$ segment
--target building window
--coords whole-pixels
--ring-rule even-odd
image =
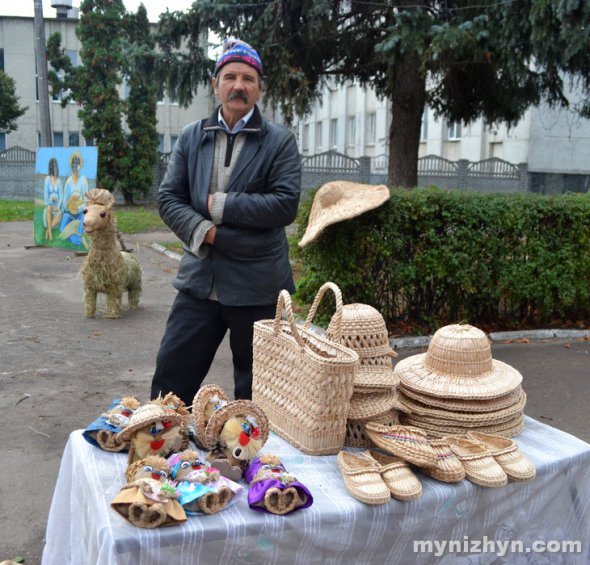
[[[159,154],[163,154],[164,152],[164,134],[158,134],[159,143],[158,144],[157,151]]]
[[[316,124],[315,135],[316,133],[316,149],[321,149],[323,145],[322,136],[322,123],[323,122],[319,121]]]
[[[178,136],[174,135],[172,136],[171,137],[171,151],[173,150],[176,143],[178,139]]]
[[[6,150],[7,146],[6,132],[0,132],[0,151],[2,151]]]
[[[369,144],[374,145],[376,141],[376,113],[368,113],[366,117],[366,143]]]
[[[53,134],[53,146],[56,147],[63,147],[64,145],[64,136],[63,131],[54,131]]]
[[[2,48],[0,48],[0,70],[3,71],[5,70],[4,65],[4,49]]]
[[[356,135],[356,116],[349,116],[347,119],[347,124],[346,141],[347,145],[355,145]]]
[[[309,151],[309,124],[304,124],[303,129],[303,136],[302,143],[303,151],[305,152]]]
[[[428,108],[425,106],[422,116],[421,124],[420,137],[420,141],[426,141],[428,137]]]
[[[85,138],[85,145],[88,147],[92,147],[94,146],[94,142],[93,138]]]
[[[461,122],[457,121],[454,121],[447,124],[447,140],[461,140]]]
[[[72,147],[76,147],[79,146],[80,141],[78,132],[69,132],[68,141],[68,146]]]
[[[336,149],[338,145],[338,118],[333,118],[335,119],[331,119],[330,126],[330,145],[332,149]]]

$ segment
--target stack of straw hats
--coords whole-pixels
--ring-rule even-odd
[[[381,314],[374,308],[368,305],[355,303],[342,306],[341,335],[336,335],[336,326],[334,317],[326,331],[326,337],[354,350],[359,355],[359,366],[356,371],[353,392],[350,402],[345,440],[345,445],[356,447],[370,447],[374,445],[364,432],[365,424],[369,421],[377,422],[384,425],[393,425],[399,423],[396,387],[399,381],[393,370],[392,360],[397,354],[390,346],[385,322]]]
[[[433,437],[464,434],[473,431],[512,437],[524,429],[524,410],[526,396],[521,387],[522,375],[513,367],[492,358],[490,343],[484,332],[472,326],[455,324],[442,327],[433,336],[426,353],[415,355],[398,362],[394,371],[400,382],[397,388],[399,400],[406,409],[399,417],[402,423],[420,428]]]

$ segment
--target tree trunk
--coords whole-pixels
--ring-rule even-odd
[[[389,151],[388,182],[389,186],[401,186],[409,188],[417,186],[417,170],[421,123],[425,100],[425,80],[420,71],[420,60],[419,56],[409,53],[399,59],[392,71],[392,84],[391,107],[392,121],[389,134]]]

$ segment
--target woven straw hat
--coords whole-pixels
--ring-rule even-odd
[[[399,376],[403,387],[432,396],[448,398],[473,399],[489,399],[508,394],[521,384],[522,376],[516,369],[500,361],[492,359],[490,343],[484,332],[470,325],[453,324],[440,328],[433,336],[426,353],[412,356],[397,363],[395,371]]]
[[[161,421],[169,421],[176,425],[180,425],[182,421],[182,416],[172,409],[158,404],[149,403],[139,407],[132,415],[129,420],[129,424],[117,435],[117,438],[123,440],[129,440],[135,431],[152,424]]]
[[[396,357],[397,353],[390,347],[387,329],[382,315],[370,305],[355,303],[343,306],[341,311],[340,334],[338,335],[337,323],[333,317],[326,331],[326,337],[354,350],[359,355],[359,365],[355,373],[354,385],[360,389],[356,392],[373,392],[390,389],[399,383],[399,377],[393,372],[392,357]]]
[[[332,224],[353,218],[379,206],[390,198],[389,188],[385,185],[369,185],[346,181],[333,181],[325,184],[317,191],[311,209],[306,230],[298,246],[303,247],[317,238],[325,228]]]
[[[196,439],[200,445],[204,445],[206,428],[208,421],[206,417],[206,409],[209,403],[216,397],[219,399],[219,407],[221,407],[229,402],[229,399],[224,391],[218,386],[214,384],[208,384],[201,387],[196,394],[193,400],[192,409],[192,414],[195,430]]]
[[[523,431],[524,427],[524,415],[521,411],[519,414],[503,422],[490,425],[477,424],[475,425],[441,422],[436,424],[424,421],[420,418],[400,413],[400,422],[405,425],[417,427],[423,430],[431,437],[438,438],[450,435],[463,435],[471,431],[475,431],[490,434],[500,435],[506,437],[512,437]]]
[[[473,425],[490,425],[494,423],[499,423],[510,419],[522,413],[526,402],[526,394],[520,388],[520,394],[510,406],[503,408],[486,412],[457,412],[448,409],[434,408],[405,396],[403,392],[399,391],[399,401],[406,406],[411,415],[426,422],[439,423],[446,423],[453,422],[458,424]]]
[[[216,445],[224,425],[231,417],[253,418],[260,434],[258,437],[262,442],[262,444],[266,443],[269,435],[269,427],[268,420],[263,410],[250,400],[234,400],[217,410],[211,417],[206,427],[204,439],[205,439],[204,446],[208,449],[213,449]]]

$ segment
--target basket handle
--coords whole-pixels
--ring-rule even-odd
[[[318,307],[323,296],[328,289],[330,289],[334,292],[336,304],[336,310],[332,320],[334,323],[334,341],[340,341],[342,334],[341,325],[342,327],[342,310],[343,304],[341,291],[335,283],[327,282],[321,286],[316,295],[305,322],[302,328],[309,329],[315,316]]]
[[[278,297],[276,313],[273,327],[273,331],[276,336],[280,330],[280,323],[282,316],[283,309],[285,310],[287,317],[287,321],[289,322],[293,336],[301,348],[301,349],[305,349],[305,344],[296,325],[292,309],[291,298],[289,292],[286,290],[281,290]]]

